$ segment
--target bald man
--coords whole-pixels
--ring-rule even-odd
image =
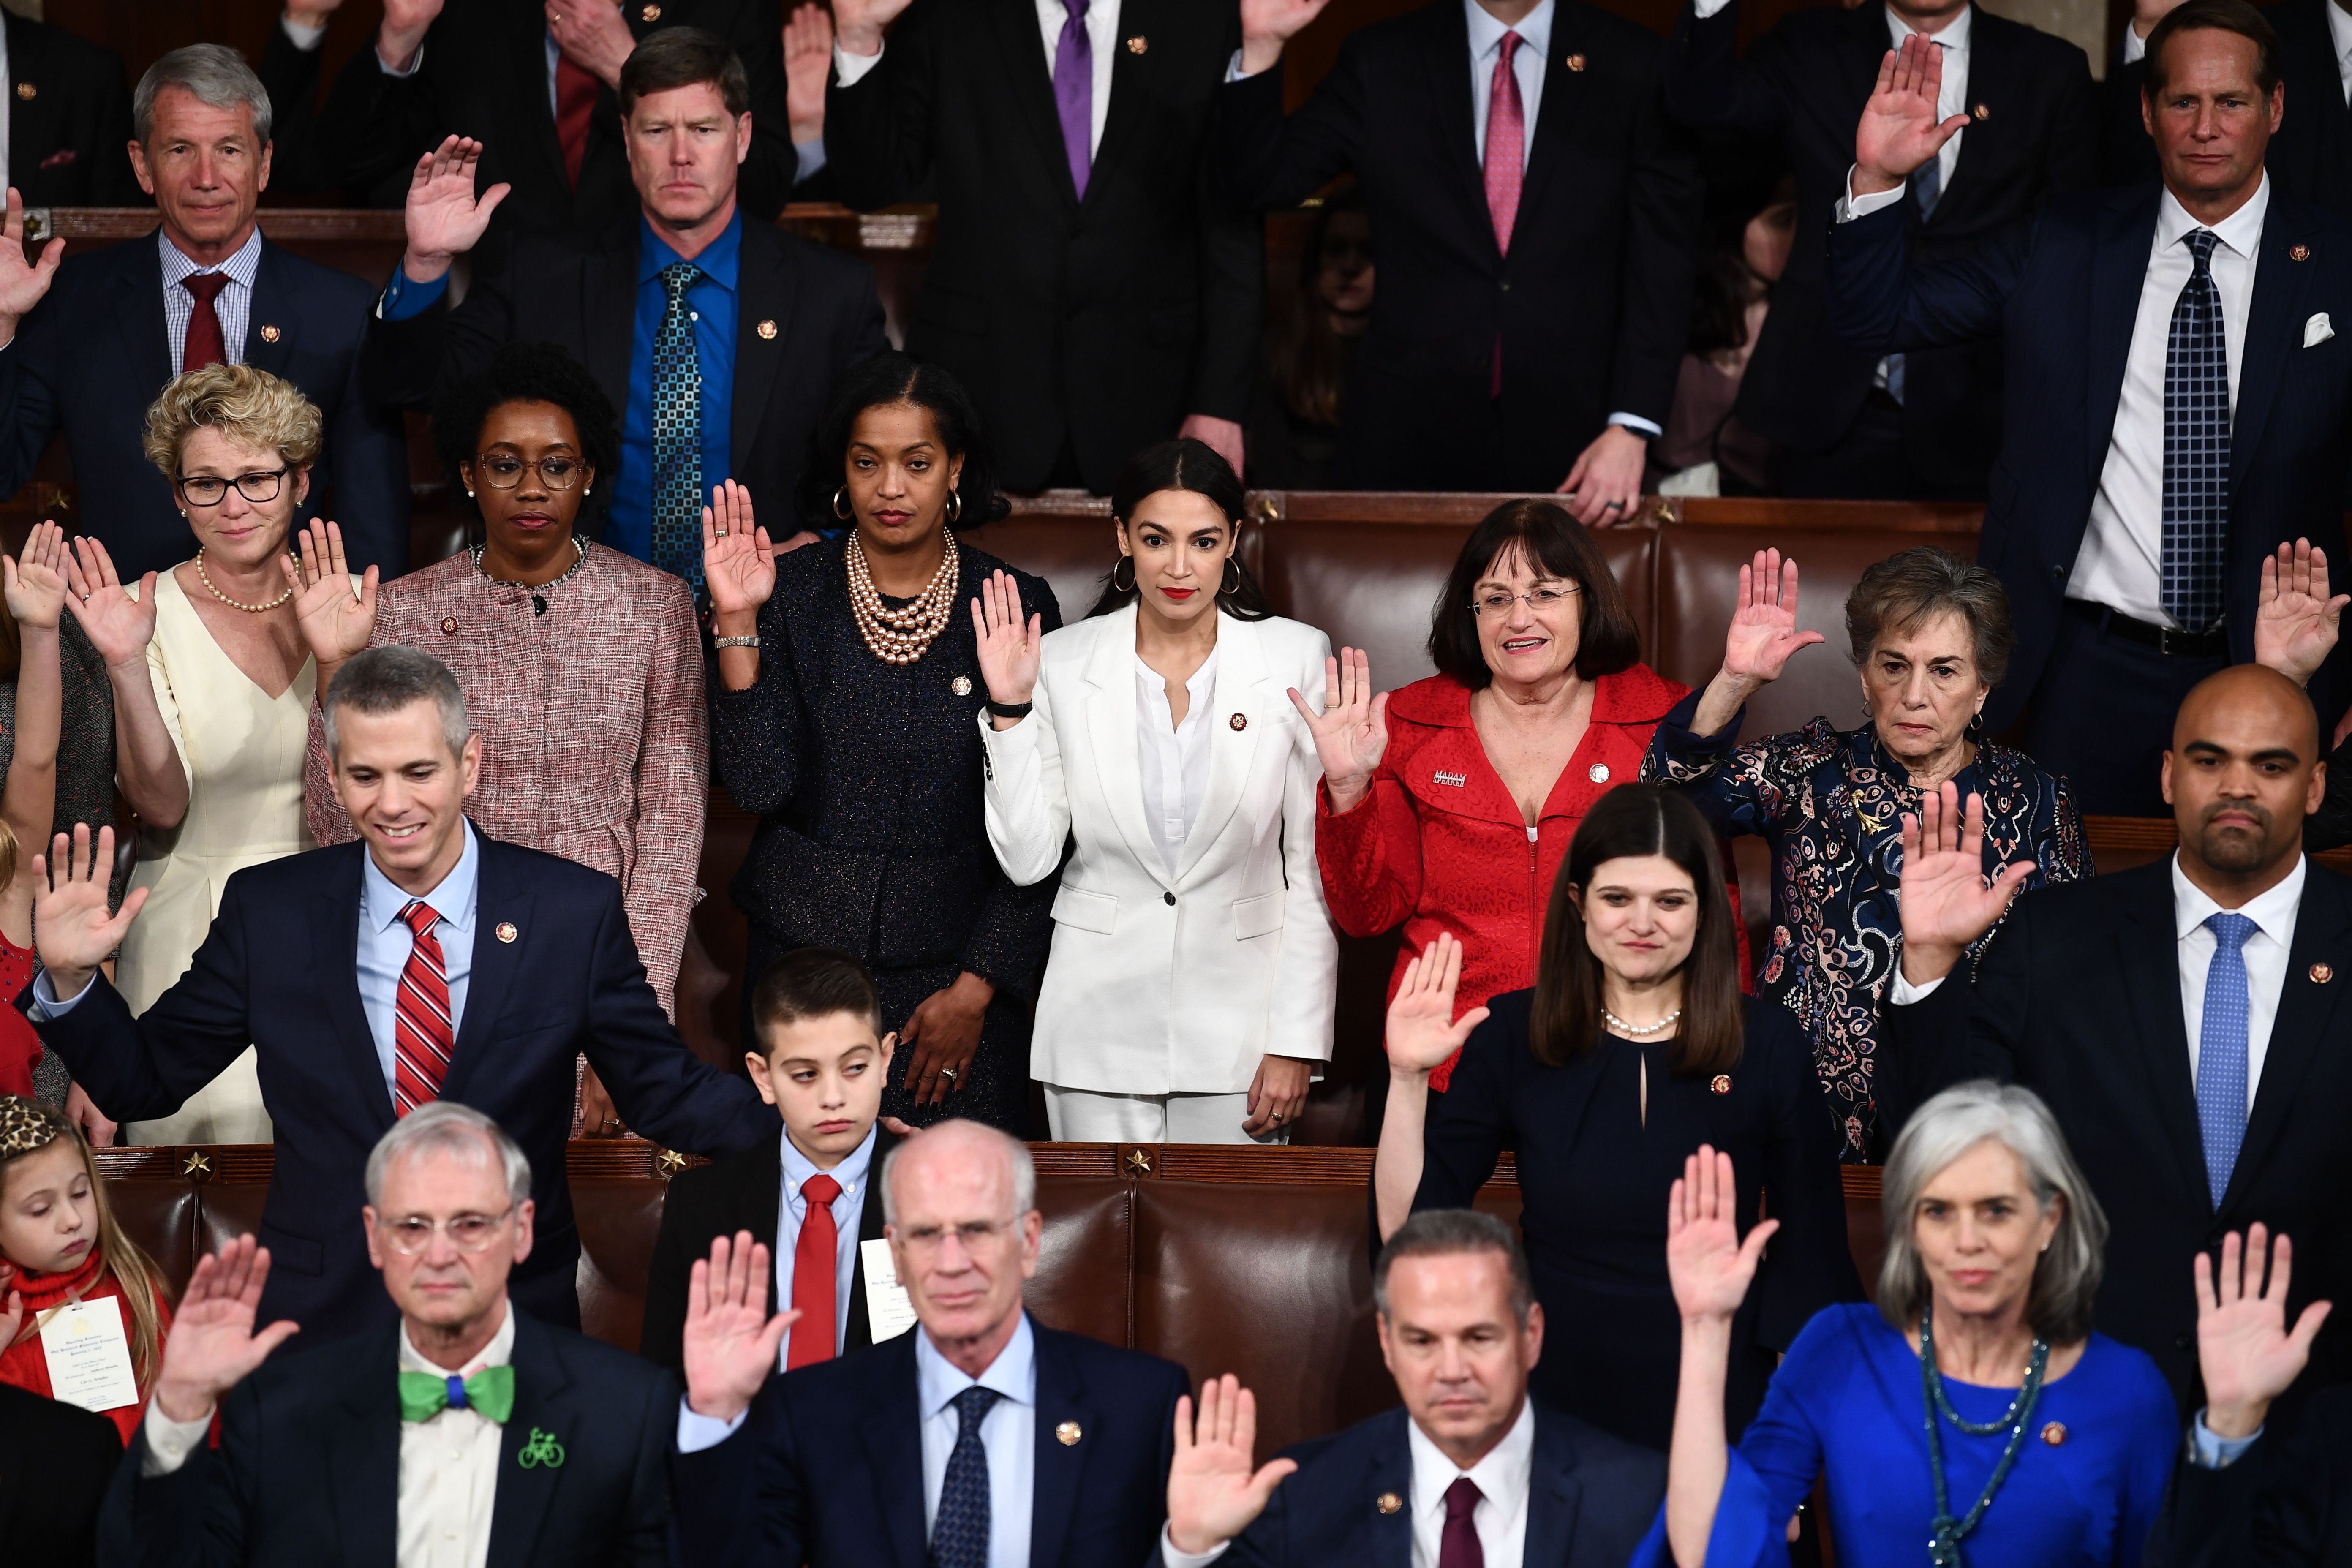
[[[1885,1015],[1877,1090],[1888,1137],[1927,1096],[1958,1080],[1987,1077],[2032,1088],[2051,1104],[2112,1226],[2096,1327],[2155,1357],[2189,1413],[2200,1405],[2191,1258],[2257,1221],[2293,1238],[2292,1313],[2311,1299],[2352,1301],[2352,880],[2305,858],[2301,826],[2326,790],[2317,721],[2305,692],[2280,674],[2252,665],[2229,668],[2195,685],[2179,706],[2160,779],[2179,828],[2178,852],[2155,863],[2010,900],[2030,865],[2013,865],[1989,887],[1981,872],[1982,809],[1947,785],[1905,822],[1901,889],[1904,952]],[[2336,1313],[2294,1393],[2352,1377],[2352,1339]],[[1962,951],[2006,914],[2006,923],[1969,973]]]

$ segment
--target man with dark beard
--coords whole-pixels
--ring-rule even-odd
[[[2313,1299],[2352,1300],[2352,1230],[2344,1199],[2352,1177],[2352,880],[2305,858],[2300,830],[2326,790],[2317,722],[2305,693],[2272,669],[2242,664],[2194,686],[2179,709],[2161,778],[2180,837],[2177,854],[2157,863],[2010,900],[2030,866],[2012,865],[1989,886],[1982,871],[1982,805],[1947,786],[1903,827],[1903,966],[1886,998],[1878,1083],[1887,1136],[1931,1093],[1958,1080],[1988,1077],[2032,1088],[2053,1110],[2113,1227],[2096,1317],[2101,1331],[2149,1353],[2166,1372],[2188,1413],[2201,1405],[2191,1259],[2258,1221],[2294,1242],[2290,1317]],[[2330,1321],[2281,1415],[2315,1386],[2352,1381],[2352,1332]],[[1969,973],[1961,956],[2007,910],[2007,921]]]

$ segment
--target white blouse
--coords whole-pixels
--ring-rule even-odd
[[[1206,794],[1210,765],[1208,711],[1214,690],[1217,656],[1214,648],[1186,683],[1189,709],[1181,725],[1175,721],[1163,677],[1137,655],[1134,659],[1138,704],[1138,758],[1145,808],[1171,875],[1174,873]]]

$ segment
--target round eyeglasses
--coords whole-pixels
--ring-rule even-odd
[[[526,469],[536,469],[541,483],[552,491],[567,490],[578,482],[583,466],[577,458],[555,454],[531,461],[499,452],[478,456],[475,463],[480,483],[496,489],[510,489],[519,486]]]

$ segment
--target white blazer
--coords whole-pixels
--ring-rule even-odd
[[[1220,612],[1206,794],[1172,877],[1148,818],[1139,767],[1135,607],[1057,628],[1044,638],[1033,713],[1007,731],[994,731],[983,708],[986,831],[1001,864],[1015,884],[1035,884],[1063,867],[1051,953],[1036,1008],[1031,1076],[1057,1087],[1124,1094],[1245,1092],[1266,1053],[1328,1061],[1331,1053],[1339,950],[1314,850],[1315,792],[1321,772],[1311,734],[1285,695],[1291,686],[1319,706],[1330,643],[1321,631],[1288,619],[1239,620]]]

